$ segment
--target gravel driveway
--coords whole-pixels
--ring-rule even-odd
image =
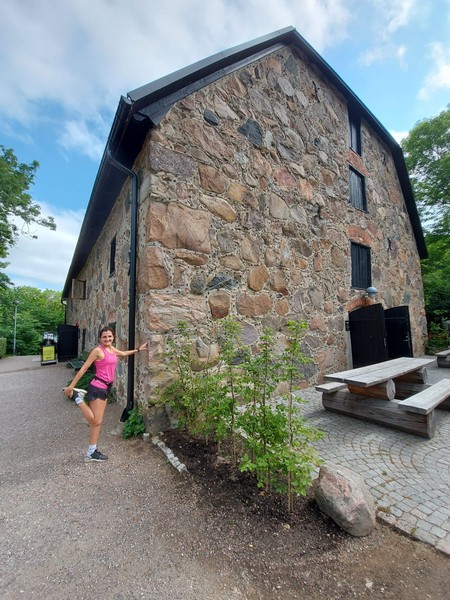
[[[64,364],[41,366],[37,356],[0,359],[0,599],[84,600],[279,600],[347,600],[352,597],[374,600],[442,600],[448,597],[449,581],[448,556],[436,553],[431,547],[400,535],[380,524],[367,538],[351,538],[319,515],[316,506],[303,503],[292,527],[258,508],[272,506],[256,488],[249,497],[247,488],[237,488],[245,496],[235,494],[237,481],[221,477],[222,469],[203,471],[196,453],[189,461],[190,475],[179,474],[156,447],[139,439],[127,441],[112,433],[116,428],[123,407],[113,404],[108,407],[99,447],[111,458],[105,463],[86,464],[83,460],[88,430],[78,408],[61,393],[73,373]]]
[[[211,557],[201,538],[204,516],[188,493],[189,487],[186,477],[167,465],[164,455],[152,445],[139,440],[127,441],[109,433],[115,429],[122,410],[117,404],[108,407],[99,446],[110,457],[107,463],[84,464],[83,458],[87,437],[87,426],[75,405],[64,397],[61,390],[73,373],[63,364],[41,366],[37,357],[13,357],[0,360],[0,597],[7,599],[116,599],[227,600],[245,597],[236,587],[236,577],[228,566]]]

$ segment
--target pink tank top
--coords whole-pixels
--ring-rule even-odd
[[[108,352],[102,345],[97,346],[101,349],[105,358],[95,361],[95,366],[96,374],[103,380],[109,382],[114,382],[115,371],[118,359],[116,354]],[[101,389],[107,389],[107,385],[102,382],[98,380],[94,377],[93,381],[93,385]]]

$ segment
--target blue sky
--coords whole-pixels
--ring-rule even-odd
[[[44,213],[54,215],[58,227],[56,233],[37,228],[38,241],[22,237],[10,253],[7,273],[14,284],[59,290],[63,287],[106,140],[120,97],[129,91],[210,55],[288,26],[293,26],[323,57],[397,140],[402,138],[419,120],[437,115],[450,103],[450,0],[167,0],[157,3],[151,0],[3,0],[0,24],[0,145],[13,149],[20,162],[38,160],[40,164],[32,194]]]

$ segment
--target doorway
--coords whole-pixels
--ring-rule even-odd
[[[381,304],[374,304],[357,309],[349,314],[349,324],[352,352],[353,367],[355,368],[400,357],[413,357],[412,340],[410,328],[409,306],[400,306],[384,310]]]

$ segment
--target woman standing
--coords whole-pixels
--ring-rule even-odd
[[[113,347],[114,333],[111,327],[104,327],[100,330],[99,339],[99,345],[91,351],[87,359],[77,373],[69,386],[64,389],[65,396],[73,399],[81,410],[89,426],[89,444],[85,460],[86,462],[95,461],[105,461],[108,457],[97,448],[97,444],[107,402],[107,396],[114,380],[116,366],[118,357],[127,357],[147,348],[147,342],[136,349],[121,351]],[[95,375],[88,387],[87,396],[88,406],[74,388],[77,383],[93,363],[95,366]]]

